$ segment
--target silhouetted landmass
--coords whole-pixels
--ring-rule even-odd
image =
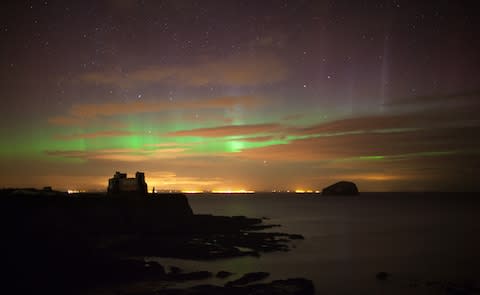
[[[161,294],[174,295],[172,294],[179,295],[189,294],[196,295],[223,295],[227,294],[232,295],[258,294],[279,295],[299,295],[314,294],[314,287],[312,281],[300,278],[293,278],[295,279],[277,280],[270,283],[249,285],[241,287],[235,286],[228,286],[224,287],[209,285],[201,285],[186,289],[168,289],[162,290]],[[159,294],[153,292],[149,294]]]
[[[390,274],[386,272],[385,272],[381,271],[383,272],[379,272],[376,274],[376,278],[379,280],[387,280],[389,278]]]
[[[222,278],[220,279],[226,278],[232,275],[233,273],[226,271],[219,271],[216,275],[217,278]]]
[[[7,274],[5,278],[8,283],[3,287],[17,294],[34,292],[63,294],[84,293],[101,287],[147,280],[166,281],[180,281],[213,277],[212,273],[205,271],[185,273],[180,270],[167,273],[161,265],[130,258],[150,256],[195,259],[199,260],[249,256],[259,256],[262,252],[279,251],[288,251],[290,240],[304,238],[298,235],[257,231],[274,225],[264,225],[259,218],[194,215],[184,194],[159,194],[144,196],[126,195],[108,196],[104,194],[83,194],[69,195],[52,190],[2,190],[0,194],[3,243],[2,273]],[[260,289],[281,287],[281,282],[259,285]],[[234,292],[250,292],[252,287],[228,290]],[[212,292],[226,291],[212,286]]]
[[[411,279],[408,283],[408,287],[412,289],[415,294],[419,294],[419,290],[424,291],[420,294],[435,294],[458,295],[471,295],[480,294],[480,288],[475,280],[459,280],[455,282],[448,280],[423,280],[418,278],[416,279]],[[398,284],[399,282],[395,280],[391,273],[383,272],[378,272],[376,275],[376,279],[382,284],[387,283],[384,281],[391,281],[388,283]],[[405,283],[404,281],[401,283]]]
[[[224,285],[227,287],[232,287],[244,285],[262,280],[268,277],[270,273],[264,272],[252,272],[244,275],[238,279],[228,282]]]
[[[323,189],[322,191],[322,195],[358,195],[358,189],[355,183],[346,181],[340,181]]]

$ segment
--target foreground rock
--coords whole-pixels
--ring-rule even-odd
[[[355,183],[346,181],[340,181],[323,189],[322,191],[322,195],[358,195],[358,189]]]
[[[161,294],[176,295],[192,294],[197,295],[222,295],[226,294],[233,295],[259,294],[282,295],[307,295],[314,294],[315,290],[312,281],[295,277],[294,279],[281,280],[277,280],[270,283],[249,285],[242,287],[233,287],[229,286],[224,287],[209,285],[201,285],[186,289],[165,289],[161,290]],[[149,293],[153,295],[154,293]]]
[[[447,280],[441,281],[442,280],[434,281],[429,280],[425,281],[419,280],[413,281],[409,284],[413,288],[421,288],[425,289],[427,294],[436,294],[459,295],[476,295],[480,294],[480,283],[478,280],[470,279],[462,279],[464,280],[454,281]]]
[[[168,274],[167,276],[167,280],[176,281],[183,282],[181,281],[199,280],[206,279],[212,277],[213,275],[211,272],[207,271],[195,271],[197,272],[184,273]]]
[[[252,272],[244,275],[240,278],[236,280],[232,281],[229,282],[224,285],[227,287],[231,287],[245,285],[254,282],[262,280],[268,277],[270,273],[264,272]]]
[[[390,276],[390,274],[386,272],[381,271],[383,272],[378,272],[376,275],[377,280],[387,280]]]
[[[223,279],[228,277],[232,275],[233,273],[226,271],[219,271],[216,275],[217,278]]]
[[[65,195],[30,195],[20,192],[15,194],[5,190],[0,192],[0,215],[3,220],[0,224],[2,233],[2,262],[0,269],[7,283],[2,286],[5,294],[33,294],[38,290],[50,294],[69,294],[91,290],[103,285],[114,286],[149,280],[165,282],[194,280],[212,277],[212,273],[206,271],[186,273],[174,267],[167,273],[163,266],[150,262],[128,259],[134,257],[165,257],[202,260],[248,256],[258,256],[262,253],[276,251],[289,251],[292,240],[302,239],[302,236],[282,233],[257,231],[274,226],[262,224],[262,218],[232,217],[193,214],[186,198],[182,195],[164,195],[140,200],[127,198],[110,198],[93,195],[72,197]]]

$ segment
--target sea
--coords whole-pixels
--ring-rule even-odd
[[[240,216],[266,218],[265,223],[282,225],[268,230],[303,235],[306,239],[293,241],[290,252],[265,253],[258,257],[246,257],[208,261],[197,261],[151,257],[145,258],[167,265],[178,266],[186,271],[207,270],[213,272],[223,270],[235,273],[230,279],[235,279],[248,272],[264,271],[271,273],[267,281],[300,277],[313,280],[317,294],[445,294],[447,286],[480,285],[480,193],[363,193],[358,196],[323,196],[319,194],[274,193],[256,193],[251,194],[190,194],[188,199],[194,213],[230,216]],[[224,284],[225,280],[213,278],[208,280],[196,281],[177,286],[182,287],[201,284]],[[376,278],[377,272],[386,272],[390,274],[387,280],[381,281]]]

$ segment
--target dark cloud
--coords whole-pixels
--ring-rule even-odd
[[[280,59],[271,54],[265,55],[257,55],[252,56],[246,55],[233,55],[226,58],[222,58],[208,59],[208,61],[185,65],[159,66],[151,66],[139,69],[129,72],[93,72],[82,75],[80,79],[86,82],[101,84],[113,85],[121,87],[127,87],[138,86],[145,83],[171,83],[186,86],[224,85],[231,86],[249,86],[280,82],[287,78],[288,70]]]
[[[232,136],[249,135],[267,133],[274,132],[280,129],[282,125],[276,124],[252,124],[250,125],[234,125],[224,126],[209,128],[203,128],[188,130],[184,130],[172,132],[168,133],[168,136],[174,137],[179,136],[210,137],[225,137]]]
[[[245,96],[228,96],[222,97],[177,101],[173,102],[168,100],[154,101],[115,102],[105,103],[101,103],[79,104],[73,105],[68,112],[69,116],[57,116],[49,118],[48,122],[52,124],[66,126],[85,123],[85,120],[91,120],[100,117],[104,117],[150,113],[157,113],[166,111],[183,110],[196,110],[219,109],[226,109],[241,105],[248,108],[262,104],[261,100],[255,97]]]
[[[447,95],[441,94],[432,95],[416,96],[392,99],[383,104],[388,107],[403,107],[412,106],[417,108],[420,106],[433,106],[438,105],[442,106],[454,104],[454,106],[465,105],[474,105],[478,107],[480,104],[480,90],[473,90],[471,91],[459,92]]]

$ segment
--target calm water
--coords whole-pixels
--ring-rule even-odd
[[[480,231],[480,195],[452,193],[448,194],[364,194],[358,197],[324,197],[316,195],[280,194],[257,194],[240,196],[204,195],[190,195],[189,201],[195,213],[233,216],[268,217],[267,223],[282,224],[275,231],[303,234],[306,240],[295,242],[291,252],[263,254],[260,258],[241,258],[204,262],[169,259],[157,259],[163,264],[180,266],[187,270],[232,271],[238,276],[251,271],[266,271],[271,273],[271,279],[302,277],[313,279],[318,294],[444,294],[434,287],[409,287],[412,280],[427,281],[448,281],[479,280],[480,266]],[[384,282],[377,282],[375,275],[379,270],[393,273],[391,280]],[[202,283],[223,283],[224,281],[213,279]]]

